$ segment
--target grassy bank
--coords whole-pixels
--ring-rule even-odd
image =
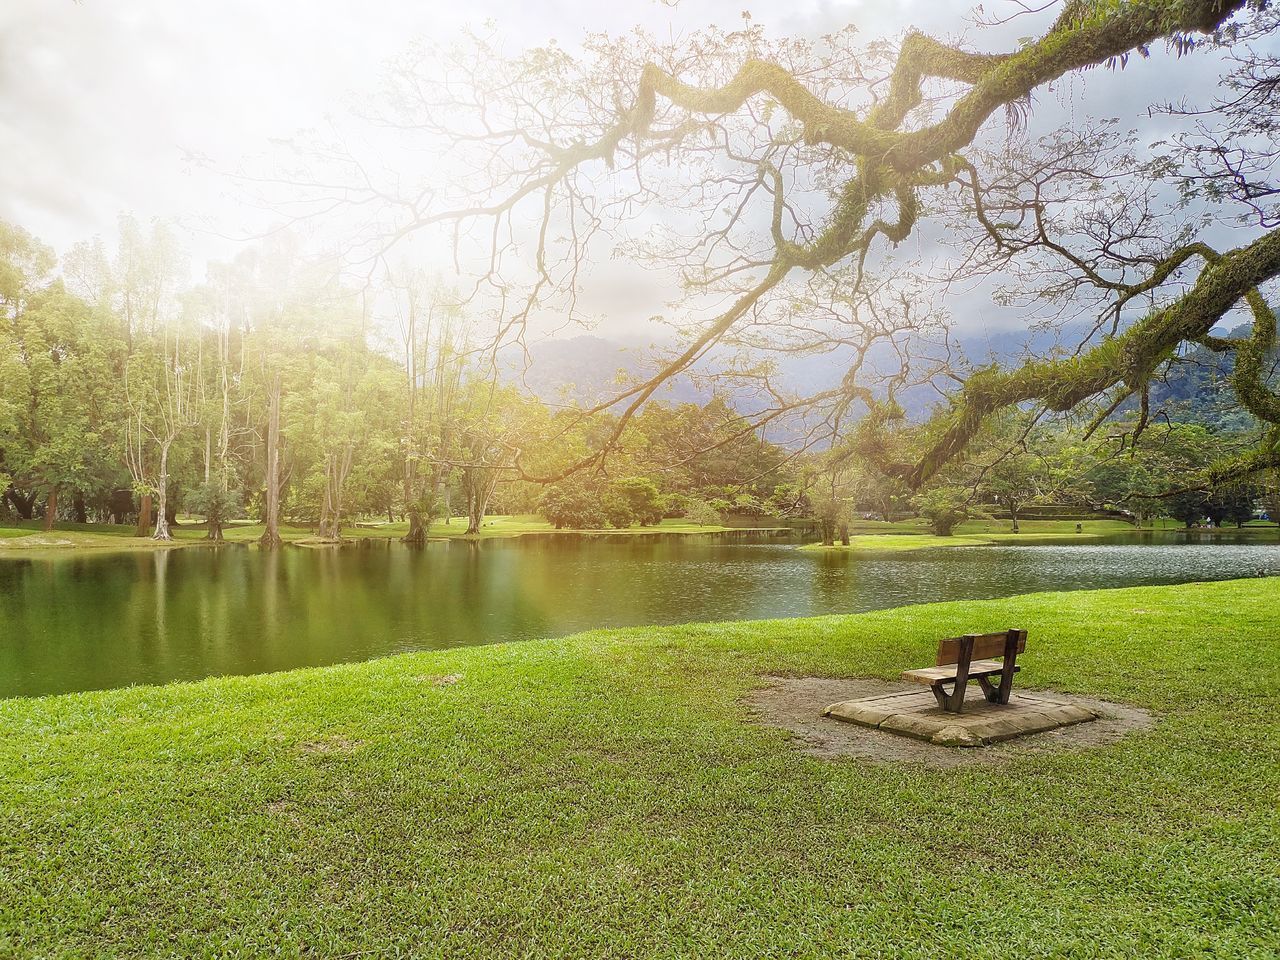
[[[927,521],[917,519],[892,523],[875,524],[865,521],[851,526],[852,535],[848,546],[838,543],[832,546],[817,544],[807,545],[801,549],[828,551],[910,550],[927,548],[989,545],[999,543],[1031,543],[1039,541],[1070,542],[1086,542],[1103,537],[1137,532],[1131,524],[1114,520],[1083,520],[1078,531],[1076,521],[1048,520],[1029,520],[1020,522],[1020,533],[1012,533],[1012,522],[986,519],[967,521],[959,525],[951,536],[940,537],[932,533]],[[1156,529],[1167,529],[1161,524]]]
[[[945,538],[927,533],[904,532],[889,534],[857,534],[851,535],[849,544],[836,543],[832,545],[814,543],[803,545],[800,549],[810,551],[897,551],[941,547],[991,545],[995,540],[985,537],[956,534]]]
[[[944,547],[978,546],[995,544],[1066,543],[1086,543],[1110,536],[1177,531],[1186,531],[1188,536],[1208,542],[1217,539],[1266,541],[1280,539],[1280,529],[1273,523],[1251,522],[1243,528],[1200,529],[1188,531],[1182,523],[1164,519],[1140,528],[1118,520],[1083,520],[1078,531],[1076,521],[1056,520],[1025,520],[1020,523],[1020,532],[1013,534],[1009,520],[982,519],[967,521],[956,527],[952,537],[938,537],[932,533],[926,521],[917,519],[892,523],[863,521],[851,526],[850,544],[808,544],[800,549],[819,551],[892,551]]]
[[[19,521],[0,527],[0,557],[9,552],[87,549],[142,550],[207,543],[205,525],[196,518],[189,518],[173,529],[174,541],[168,544],[137,536],[134,525],[58,523],[53,531],[43,532],[42,521]],[[663,520],[655,526],[600,530],[558,531],[548,522],[537,516],[495,516],[487,518],[479,534],[466,537],[466,520],[459,518],[434,523],[429,530],[431,539],[489,539],[553,533],[588,536],[605,535],[700,534],[727,532],[736,528],[696,524],[676,519]],[[399,539],[407,533],[408,523],[350,523],[343,528],[344,540],[357,540],[366,538]],[[235,543],[252,543],[261,538],[263,524],[232,522],[224,527],[225,540]],[[314,543],[315,532],[312,528],[284,525],[281,529],[282,538],[289,543]]]
[[[1280,935],[1280,653],[1275,634],[1276,579],[1200,585],[1038,595],[807,620],[604,631],[557,640],[405,655],[368,664],[0,704],[0,956],[573,956],[1272,957]],[[783,733],[753,724],[740,700],[768,672],[887,676],[929,660],[939,636],[1015,625],[1031,630],[1021,683],[1136,703],[1159,715],[1155,729],[1090,752],[1027,755],[1004,766],[946,772],[809,758],[789,746]]]

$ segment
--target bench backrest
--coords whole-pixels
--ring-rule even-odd
[[[971,657],[974,660],[1005,656],[1006,644],[1012,635],[1016,635],[1016,653],[1020,654],[1025,651],[1027,631],[1023,630],[1011,630],[1003,632],[978,635],[973,635],[973,647]],[[948,638],[940,641],[937,656],[937,666],[960,663],[964,638]]]

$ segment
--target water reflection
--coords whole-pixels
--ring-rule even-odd
[[[555,537],[473,543],[432,543],[418,550],[380,541],[340,550],[291,548],[271,553],[241,546],[0,561],[0,696],[39,694],[358,660],[403,651],[564,634],[593,627],[852,612],[934,600],[991,597],[1040,590],[1166,583],[1280,573],[1279,539],[1273,531],[1250,542],[1216,543],[1145,537],[1100,544],[985,547],[873,554],[806,553],[786,544],[706,537],[583,539]]]

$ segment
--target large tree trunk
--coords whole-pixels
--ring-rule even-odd
[[[58,491],[56,486],[50,489],[46,502],[43,527],[44,531],[52,531],[56,519],[58,504]]]
[[[151,529],[151,525],[153,504],[153,499],[151,493],[145,493],[141,496],[138,517],[136,535],[140,537],[147,536]]]
[[[33,519],[36,496],[35,492],[25,496],[20,493],[16,487],[10,486],[5,494],[17,513],[19,518],[25,520]]]
[[[259,542],[262,547],[275,548],[283,545],[279,529],[280,466],[280,431],[281,377],[277,373],[273,381],[269,401],[269,416],[267,438],[267,449],[264,530]]]
[[[421,513],[416,504],[411,504],[408,511],[409,529],[401,541],[407,544],[420,545],[426,542],[427,530]]]
[[[209,517],[207,523],[208,530],[206,539],[216,542],[225,542],[221,518]]]
[[[846,522],[839,524],[839,534],[842,546],[850,546],[850,533],[849,526]]]
[[[76,523],[87,523],[87,508],[82,491],[76,491],[73,500],[73,514]]]
[[[157,487],[156,523],[152,539],[159,541],[172,541],[173,537],[170,528],[168,496],[168,478],[167,469],[170,444],[167,440],[161,446],[160,466]]]

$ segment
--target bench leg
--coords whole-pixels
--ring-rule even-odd
[[[974,644],[976,639],[976,635],[966,635],[961,638],[960,649],[953,689],[949,696],[942,688],[941,682],[930,685],[939,706],[946,711],[958,713],[962,710],[969,679],[969,674]]]
[[[1010,630],[1007,635],[1001,679],[997,698],[994,702],[1001,704],[1008,704],[1011,695],[1014,676],[1016,668],[1017,649],[1020,641],[1025,642],[1026,631]]]
[[[968,681],[964,683],[956,683],[953,692],[948,695],[941,684],[935,684],[930,687],[939,706],[945,711],[958,713],[962,711]]]
[[[980,686],[987,701],[994,704],[1001,703],[1006,701],[1001,700],[1001,692],[999,687],[993,684],[987,676],[979,676],[977,679]]]

